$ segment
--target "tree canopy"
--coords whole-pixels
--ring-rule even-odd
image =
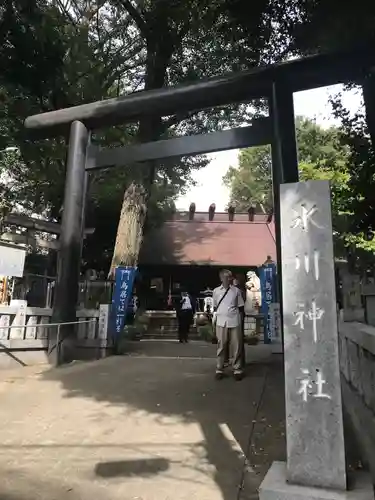
[[[375,40],[375,4],[360,0],[356,2],[333,0],[286,0],[281,3],[284,9],[280,10],[279,1],[270,2],[268,8],[272,9],[274,22],[277,28],[275,37],[282,36],[286,56],[302,56],[327,51],[333,51],[356,47],[360,48],[366,44],[371,47]],[[335,114],[343,123],[340,132],[340,142],[350,149],[350,157],[349,168],[351,172],[351,188],[357,191],[359,203],[353,209],[353,220],[350,228],[357,233],[365,233],[375,227],[375,211],[367,193],[375,191],[375,183],[371,173],[375,168],[373,148],[375,141],[375,112],[367,114],[361,111],[353,118],[342,104],[342,100],[338,96],[335,100]],[[356,85],[363,93],[366,109],[374,109],[375,77],[373,67],[359,81],[350,83],[347,87],[353,89]],[[245,32],[250,22],[246,14],[247,4],[245,0],[234,1],[236,8],[232,10],[232,15]]]
[[[230,204],[235,206],[238,212],[246,212],[252,206],[264,212],[269,212],[272,208],[273,204],[272,197],[272,177],[271,172],[272,164],[270,146],[262,146],[244,149],[238,155],[239,164],[238,168],[231,166],[223,179],[224,183],[230,188]]]
[[[289,36],[292,40],[293,50],[297,55],[303,55],[330,50],[338,50],[348,47],[360,47],[364,44],[371,46],[375,40],[375,4],[363,1],[353,2],[333,0],[306,0],[300,4],[298,21],[288,27]],[[350,204],[351,219],[350,224],[350,230],[354,233],[352,237],[357,243],[368,247],[369,243],[364,240],[359,242],[363,235],[375,228],[375,210],[370,193],[375,191],[375,180],[372,174],[375,169],[374,145],[375,141],[375,116],[373,111],[366,115],[363,107],[353,117],[343,104],[341,97],[337,96],[334,100],[334,115],[341,120],[340,135],[340,142],[350,150],[349,156],[348,167],[350,175],[350,190],[356,195],[352,197]],[[375,76],[372,67],[365,76],[356,82],[352,82],[346,87],[352,89],[357,88],[359,92],[363,92],[364,103],[367,110],[374,110]]]
[[[363,214],[372,204],[370,192],[371,188],[364,189],[365,179],[359,179],[352,164],[364,161],[371,161],[368,151],[369,143],[363,141],[362,130],[358,130],[360,136],[352,135],[353,141],[361,141],[363,157],[358,157],[345,139],[346,131],[341,128],[334,127],[324,128],[312,120],[300,116],[296,120],[300,180],[330,180],[332,201],[333,225],[336,232],[336,250],[341,257],[349,253],[364,256],[363,252],[358,254],[358,250],[363,250],[372,255],[375,253],[375,246],[373,241],[369,241],[365,233],[358,231],[358,213]],[[258,205],[268,211],[272,208],[272,199],[271,152],[268,146],[243,149],[239,154],[239,168],[231,167],[223,180],[230,187],[231,193],[230,202],[236,206],[239,211],[246,211],[251,206]],[[348,118],[348,128],[352,130],[352,119]],[[362,174],[367,169],[361,169]],[[371,168],[366,171],[371,172]]]
[[[10,146],[20,146],[20,155],[0,154],[1,168],[11,174],[12,188],[0,181],[5,206],[11,208],[16,203],[28,211],[42,213],[53,220],[60,220],[63,201],[67,137],[35,143],[24,140],[22,124],[25,117],[31,114],[98,100],[130,92],[195,81],[200,78],[248,68],[282,58],[284,48],[273,22],[280,9],[269,8],[267,1],[257,0],[251,4],[251,20],[245,28],[238,26],[233,15],[238,5],[231,0],[163,0],[136,2],[132,0],[51,0],[11,0],[0,7],[0,60],[7,69],[0,76],[0,94],[2,102],[0,113],[0,150]],[[169,209],[176,195],[190,183],[192,172],[206,164],[206,157],[199,156],[194,158],[140,165],[131,169],[125,168],[95,173],[90,180],[90,194],[87,215],[89,224],[93,218],[98,226],[101,216],[118,220],[121,213],[114,263],[136,261],[145,223],[159,220],[160,208]],[[246,122],[253,113],[245,104],[166,118],[152,117],[139,123],[94,132],[92,139],[96,144],[116,146],[137,141],[148,141],[175,135],[200,133]],[[105,235],[98,229],[86,249],[100,248],[107,257],[116,235],[112,225],[102,224]],[[123,244],[131,239],[129,233],[138,235],[134,242],[132,258]],[[135,213],[128,211],[137,207],[135,218],[138,229],[134,233],[128,225]],[[100,255],[90,257],[86,251],[87,261],[96,262]],[[147,207],[153,210],[146,219]],[[105,239],[105,252],[102,245]]]
[[[299,167],[301,180],[312,179],[330,179],[333,190],[333,198],[336,212],[342,211],[342,205],[347,196],[347,184],[348,180],[347,165],[348,150],[340,142],[339,129],[332,127],[325,130],[314,121],[303,117],[296,117],[296,132],[298,147]],[[239,154],[239,164],[238,168],[231,167],[223,180],[231,189],[231,203],[235,204],[238,210],[246,211],[251,205],[262,205],[266,212],[270,210],[273,204],[272,195],[272,167],[271,150],[269,146],[262,146],[242,150]]]
[[[146,90],[195,81],[201,78],[249,68],[282,60],[294,54],[303,54],[334,46],[338,33],[330,35],[325,18],[338,0],[275,1],[257,0],[250,3],[243,0],[76,0],[10,0],[0,7],[0,63],[4,69],[0,77],[0,151],[12,145],[20,147],[20,153],[0,153],[0,170],[5,173],[0,180],[3,209],[22,206],[25,211],[41,213],[53,220],[59,220],[62,214],[67,137],[35,143],[24,139],[22,124],[24,118],[31,114],[103,99],[138,90]],[[194,171],[207,163],[206,157],[200,157],[131,166],[94,173],[90,179],[87,225],[96,225],[99,229],[86,242],[84,256],[87,265],[106,265],[115,241],[116,220],[120,219],[112,264],[136,263],[144,226],[159,222],[163,210],[170,210],[178,193],[189,185]],[[246,104],[167,117],[152,116],[138,123],[93,132],[92,141],[103,146],[114,146],[187,134],[196,134],[245,123],[254,115],[253,109]],[[255,150],[244,154],[241,163],[257,165],[258,170],[238,178],[238,200],[242,196],[246,203],[246,189],[251,191],[253,201],[270,207],[270,198],[256,199],[253,186],[269,167],[269,156]],[[368,214],[356,226],[360,231],[373,217],[364,168],[356,187],[362,194],[361,212]],[[301,152],[301,168],[307,170],[319,160]],[[346,129],[347,145],[352,148],[352,159],[359,157],[353,148],[361,144],[359,139],[351,143],[348,123]],[[350,9],[341,5],[337,11],[343,20],[350,18]],[[319,172],[330,172],[328,149],[325,156],[326,167],[320,161]],[[368,37],[374,25],[369,22],[364,30]],[[356,176],[352,173],[350,180],[352,190]],[[270,192],[269,177],[264,186]],[[356,37],[356,30],[351,28],[352,38]],[[343,114],[343,110],[337,107],[335,112]]]

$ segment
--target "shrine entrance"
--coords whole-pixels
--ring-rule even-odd
[[[61,239],[58,279],[54,309],[55,319],[59,322],[74,321],[77,298],[83,224],[86,177],[87,171],[114,166],[131,165],[139,162],[269,144],[272,149],[272,169],[279,285],[287,284],[282,295],[281,311],[285,337],[285,399],[286,403],[287,463],[275,460],[259,488],[260,499],[289,498],[373,498],[372,486],[368,479],[358,476],[348,494],[346,471],[333,265],[333,253],[329,185],[324,181],[298,182],[298,166],[293,101],[293,92],[339,83],[355,81],[365,82],[372,76],[375,60],[373,48],[369,46],[347,52],[324,54],[240,73],[202,81],[192,85],[141,92],[118,98],[29,117],[25,123],[27,130],[41,137],[70,133]],[[250,102],[255,99],[264,99],[268,105],[268,117],[254,119],[251,125],[221,132],[163,140],[115,149],[102,149],[90,144],[90,132],[95,129],[145,118],[183,115],[211,107]],[[199,416],[205,442],[211,445],[218,442],[218,422],[210,423],[205,410]],[[215,465],[217,470],[231,460],[229,450],[224,450]],[[147,378],[146,400],[150,400],[149,386],[157,372],[155,368]],[[162,413],[165,407],[158,401],[149,412]],[[369,123],[373,123],[375,109],[366,109]],[[182,382],[199,380],[193,370]],[[120,379],[122,395],[129,378]],[[103,377],[113,388],[115,377]],[[191,409],[185,409],[184,418],[191,418]],[[170,395],[170,385],[166,385],[162,393]],[[169,384],[175,376],[168,373],[166,379]],[[232,417],[237,413],[230,404],[229,412]],[[139,395],[139,386],[135,385],[132,393]],[[95,392],[103,385],[95,383]],[[227,400],[235,391],[227,391]],[[257,423],[257,415],[248,421]],[[222,498],[235,498],[233,493]],[[80,377],[73,374],[74,383]],[[225,406],[219,396],[220,407]],[[167,432],[168,440],[173,433]],[[251,446],[251,435],[247,442]],[[281,262],[281,242],[283,250]]]
[[[226,269],[230,270],[245,302],[245,313],[244,324],[245,344],[271,343],[280,351],[279,321],[272,321],[278,310],[277,279],[273,264],[270,283],[271,289],[266,291],[263,268],[268,256],[271,265],[276,261],[276,249],[272,209],[269,214],[256,212],[250,208],[247,212],[235,212],[229,207],[226,212],[214,210],[215,206],[211,204],[209,210],[194,211],[195,204],[191,203],[189,211],[176,210],[162,225],[148,230],[145,236],[140,254],[138,267],[139,271],[136,288],[141,310],[139,318],[147,323],[147,338],[161,339],[170,338],[177,340],[178,335],[177,317],[169,318],[178,308],[182,290],[188,291],[192,300],[195,314],[189,338],[213,341],[211,320],[213,291],[220,283],[220,270]],[[158,315],[158,328],[152,328],[148,320],[152,311],[153,323]],[[271,318],[264,329],[264,318]],[[138,338],[144,338],[141,332]]]
[[[75,321],[82,239],[87,173],[93,170],[125,165],[129,167],[140,162],[165,159],[270,144],[272,151],[272,170],[279,283],[281,283],[280,254],[280,220],[279,207],[280,185],[298,181],[298,167],[293,99],[293,92],[353,80],[364,77],[374,62],[375,57],[370,46],[358,50],[332,54],[324,54],[199,82],[195,84],[136,93],[122,97],[31,116],[26,119],[25,126],[32,137],[41,138],[70,133],[64,203],[61,232],[58,273],[54,307],[55,322]],[[101,149],[89,141],[92,130],[132,121],[150,116],[150,109],[156,116],[168,116],[195,111],[211,107],[250,102],[255,99],[263,99],[268,105],[268,116],[254,119],[251,125],[203,135],[181,137],[113,149]]]

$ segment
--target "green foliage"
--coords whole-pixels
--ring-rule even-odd
[[[296,122],[296,134],[298,146],[299,167],[301,180],[329,180],[331,185],[332,209],[334,216],[334,225],[337,219],[337,216],[342,215],[347,211],[348,202],[350,198],[350,192],[348,184],[350,177],[348,169],[348,157],[349,151],[347,147],[341,143],[340,138],[341,138],[339,129],[332,127],[325,129],[312,120],[301,117],[297,117]]]
[[[343,243],[355,253],[357,249],[364,248],[372,253],[374,247],[373,243],[365,240],[367,232],[375,227],[375,215],[372,201],[374,189],[373,172],[375,164],[374,154],[369,137],[375,140],[375,124],[368,130],[368,118],[361,112],[352,118],[339,99],[335,100],[334,114],[344,123],[339,131],[340,141],[347,156],[347,172],[334,168],[323,168],[320,164],[318,172],[315,168],[315,162],[306,161],[300,157],[302,176],[309,178],[329,178],[332,183],[334,213],[340,213],[340,218],[335,217],[335,222],[343,236]],[[362,0],[354,3],[340,0],[285,0],[281,1],[270,2],[264,12],[270,13],[274,30],[273,38],[279,40],[281,35],[285,49],[285,55],[303,56],[319,52],[339,50],[366,45],[371,48],[375,40],[375,3]],[[246,14],[248,2],[244,0],[235,0],[233,4],[232,15],[235,21],[245,30],[252,21]],[[351,83],[347,86],[353,89],[353,85],[368,85],[370,78]],[[366,102],[370,110],[374,107],[372,102]],[[374,82],[370,94],[374,94]],[[332,174],[336,179],[331,179]]]
[[[347,171],[348,179],[342,183],[347,196],[342,193],[345,207],[340,208],[346,214],[336,221],[342,236],[342,243],[349,252],[352,264],[356,264],[361,260],[365,261],[375,253],[375,243],[367,240],[367,233],[375,227],[375,213],[373,199],[374,186],[373,172],[375,164],[375,157],[368,127],[368,119],[362,110],[352,116],[342,103],[342,96],[337,96],[333,101],[334,114],[342,123],[339,132],[339,139],[348,156],[347,161]],[[366,45],[371,48],[375,40],[375,4],[360,0],[354,4],[337,0],[305,0],[298,5],[299,12],[297,21],[285,26],[288,36],[292,41],[292,51],[300,56],[318,52],[339,50]],[[369,85],[369,77],[355,82],[351,82],[346,86],[352,89],[357,85]],[[374,109],[372,102],[365,102],[369,109]],[[375,141],[375,130],[372,124],[371,135]],[[374,92],[373,82],[370,94]]]
[[[338,103],[335,110],[344,117],[342,128],[332,127],[325,129],[312,120],[301,117],[296,118],[296,132],[298,145],[300,180],[329,180],[331,186],[333,225],[336,234],[335,243],[337,256],[345,256],[349,253],[357,259],[368,261],[370,255],[375,254],[375,242],[366,240],[366,231],[360,231],[360,227],[371,225],[375,217],[375,207],[373,201],[373,194],[375,186],[375,178],[370,167],[373,161],[368,134],[363,128],[365,124],[364,117],[359,115],[351,119],[349,114],[344,116],[342,109]],[[239,211],[246,211],[250,205],[260,204],[267,200],[263,205],[268,209],[272,207],[271,174],[271,156],[269,147],[260,147],[242,150],[239,156],[239,167],[230,169],[224,180],[231,189],[231,202],[235,204]]]
[[[345,210],[346,199],[348,195],[348,185],[349,177],[347,163],[348,149],[341,145],[339,131],[335,128],[324,129],[311,120],[301,117],[296,118],[296,133],[298,145],[299,167],[302,180],[313,179],[329,180],[331,182],[334,213],[340,213]],[[235,204],[238,211],[247,211],[250,205],[263,207],[267,213],[272,207],[272,163],[270,147],[264,146],[241,150],[239,157],[239,168],[231,167],[223,180],[231,188],[231,202]]]
[[[20,155],[0,154],[0,169],[8,174],[9,179],[0,181],[4,204],[9,208],[22,207],[25,211],[42,213],[52,220],[60,220],[63,202],[66,146],[67,137],[35,143],[24,140],[23,121],[28,115],[112,97],[133,91],[195,81],[200,78],[255,66],[278,58],[283,50],[281,40],[276,40],[272,21],[277,9],[268,9],[268,2],[261,0],[252,3],[246,27],[237,25],[232,14],[239,6],[231,0],[148,0],[136,3],[131,0],[76,0],[72,1],[50,0],[10,0],[0,7],[0,64],[5,69],[0,76],[0,150],[10,146],[20,146]],[[85,264],[103,269],[110,258],[124,192],[130,183],[144,179],[144,167],[99,172],[91,175],[86,226],[96,227],[95,234],[85,241],[84,258]],[[175,197],[188,186],[193,172],[207,163],[206,157],[199,157],[160,163],[149,202],[148,225],[158,224],[172,208]],[[246,122],[254,112],[246,106],[238,105],[219,109],[168,117],[162,120],[160,134],[165,137],[184,134],[193,134],[220,129]],[[92,141],[102,146],[128,144],[137,140],[146,123],[128,125],[94,132]]]
[[[242,150],[239,154],[239,168],[230,167],[227,174],[223,178],[224,183],[231,189],[231,195],[230,202],[235,205],[238,212],[246,212],[250,206],[254,206],[265,212],[269,212],[272,207],[272,179],[271,170],[272,166],[270,146],[262,146]]]
[[[348,1],[334,0],[306,0],[298,3],[298,20],[286,26],[289,36],[293,41],[294,48],[300,53],[304,54],[324,50],[335,50],[358,45],[365,42],[372,42],[375,37],[375,3],[359,0],[355,4]]]
[[[346,214],[342,228],[350,259],[350,265],[355,266],[366,267],[369,263],[373,264],[375,255],[375,241],[368,236],[374,236],[375,224],[375,206],[374,202],[375,178],[374,173],[375,155],[368,128],[363,106],[354,114],[349,112],[342,104],[342,95],[337,95],[332,101],[334,115],[341,120],[340,135],[340,142],[348,150],[348,171],[349,175],[348,188],[352,195],[348,200]]]
[[[0,110],[0,149],[15,145],[20,146],[21,153],[0,153],[0,170],[8,174],[0,180],[3,203],[7,208],[42,213],[53,220],[60,220],[63,201],[65,172],[66,138],[35,143],[22,141],[22,122],[29,114],[115,96],[126,89],[136,89],[137,85],[135,75],[145,62],[144,43],[137,32],[131,28],[132,19],[126,10],[107,2],[104,9],[92,2],[76,2],[65,11],[61,2],[50,4],[35,3],[27,10],[21,1],[12,3],[8,10],[0,10],[1,35],[6,42],[0,50],[0,59],[12,61],[14,67],[8,65],[8,71],[0,76],[0,94],[3,105]],[[101,269],[107,267],[112,249],[124,191],[141,169],[122,169],[102,171],[90,176],[89,200],[87,208],[87,225],[96,227],[96,233],[85,241],[85,261],[87,266],[97,263]],[[148,223],[152,225],[162,220],[164,210],[173,208],[173,200],[191,179],[191,173],[207,163],[204,157],[199,157],[160,164],[150,201],[151,209]],[[114,146],[127,144],[135,141],[137,126],[131,125],[97,132],[93,136],[93,141],[102,146]],[[53,66],[43,73],[48,80],[44,86],[33,84],[34,80],[42,82],[38,76],[55,46],[56,52]],[[32,67],[24,63],[30,60],[34,61]],[[22,31],[22,25],[26,25],[28,29]],[[12,22],[8,22],[12,13]],[[48,20],[48,27],[43,30]]]
[[[54,82],[62,66],[66,48],[66,38],[64,32],[64,23],[59,11],[48,2],[43,0],[8,0],[0,5],[0,65],[2,69],[0,77],[0,86],[5,84],[10,85],[17,89],[27,90],[30,94],[43,98],[49,95],[51,91],[51,86]]]
[[[340,130],[340,141],[348,151],[348,167],[350,175],[349,187],[355,194],[350,201],[350,211],[353,215],[352,220],[352,230],[357,232],[361,230],[366,230],[375,226],[375,207],[373,194],[375,187],[374,164],[375,166],[375,153],[371,141],[364,113],[363,108],[353,115],[349,111],[344,108],[340,96],[332,101],[335,115],[340,119],[342,124]]]

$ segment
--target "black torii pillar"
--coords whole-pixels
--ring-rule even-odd
[[[283,183],[298,182],[299,177],[298,168],[298,161],[296,135],[294,111],[293,93],[285,84],[279,83],[274,83],[272,96],[270,102],[270,114],[273,122],[274,134],[272,149],[272,159],[275,166],[275,176],[273,180],[277,185]]]
[[[282,314],[282,283],[281,260],[281,243],[280,220],[280,184],[286,183],[299,182],[297,145],[295,125],[293,93],[284,83],[273,83],[272,94],[269,100],[269,111],[273,126],[273,137],[271,146],[272,156],[272,174],[274,206],[277,260],[278,278],[278,299],[280,304],[282,347],[284,344]]]
[[[90,133],[83,123],[75,120],[71,125],[66,167],[66,178],[62,221],[61,229],[57,279],[53,312],[53,323],[67,323],[76,321],[76,312],[82,243],[82,234],[84,213],[85,193],[87,182],[87,175],[85,170],[87,153],[90,139]],[[57,339],[57,328],[54,335],[50,335],[48,352],[51,359],[55,364],[69,360],[69,349],[73,349],[73,342],[69,342],[70,334],[73,330],[72,325],[68,325],[59,331],[61,338]],[[60,346],[56,345],[60,339]],[[60,353],[60,359],[56,358]]]
[[[375,149],[375,72],[370,71],[369,75],[364,79],[362,86],[363,95],[365,107],[367,125],[371,139],[373,148]]]

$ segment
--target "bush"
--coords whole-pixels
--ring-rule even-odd
[[[213,333],[212,329],[212,325],[208,324],[200,326],[197,327],[198,336],[201,338],[199,339],[201,339],[208,342],[211,342],[214,336]]]

